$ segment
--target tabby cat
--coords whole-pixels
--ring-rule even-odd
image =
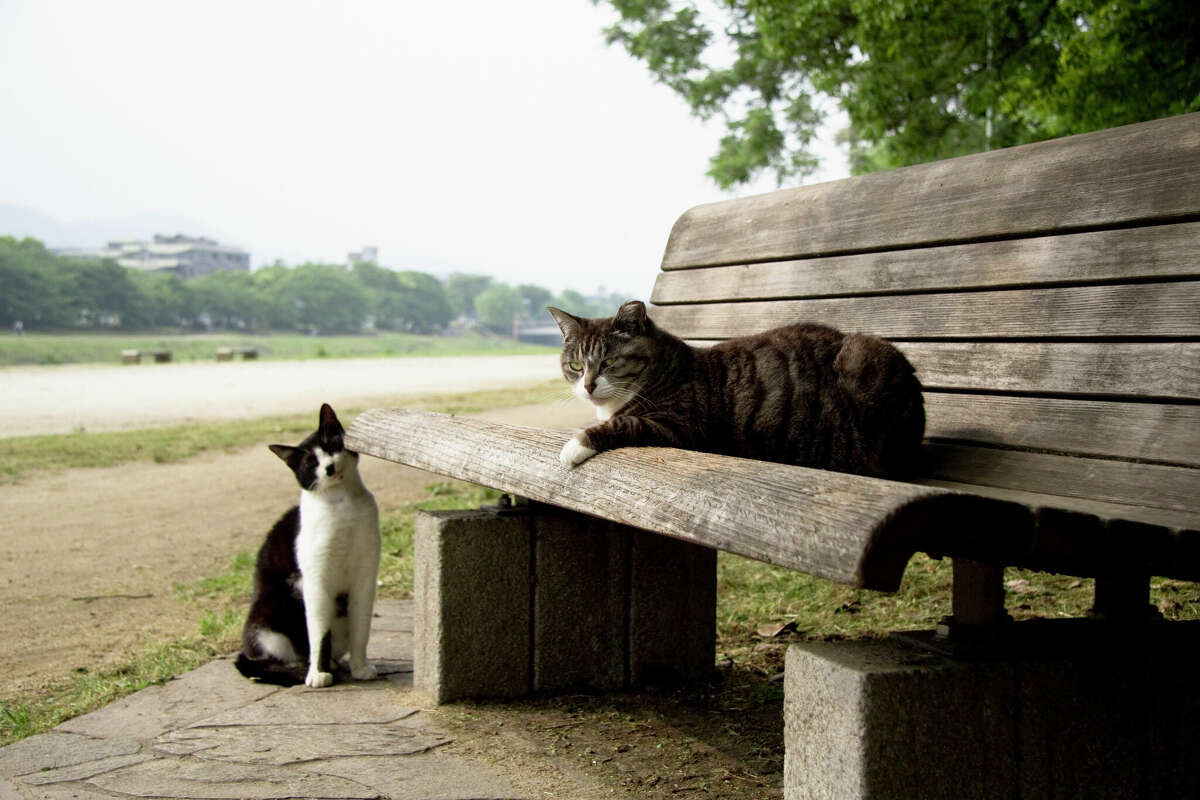
[[[548,307],[563,333],[562,372],[578,396],[594,404],[599,422],[576,434],[561,448],[560,461],[572,468],[599,452],[624,446],[669,446],[882,477],[902,477],[918,470],[925,420],[920,383],[905,356],[890,343],[868,334],[846,334],[817,324],[795,324],[701,348],[693,347],[653,323],[640,301],[629,301],[610,319],[585,319]]]
[[[320,408],[318,429],[297,446],[269,445],[269,449],[288,464],[301,488],[299,504],[284,514],[269,533],[257,556],[251,607],[243,631],[243,645],[235,666],[245,676],[281,685],[305,684],[316,689],[333,684],[335,663],[348,656],[351,678],[364,681],[376,677],[376,670],[365,658],[373,607],[381,547],[377,503],[357,472],[358,454],[343,447],[343,429],[333,409],[327,403]]]

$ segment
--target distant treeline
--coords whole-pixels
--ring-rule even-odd
[[[482,275],[455,274],[443,281],[425,272],[395,271],[369,263],[359,263],[349,270],[342,266],[310,263],[294,267],[277,264],[250,273],[222,271],[185,282],[177,276],[123,268],[114,262],[57,256],[37,240],[0,237],[0,324],[10,328],[20,320],[25,330],[141,330],[155,328],[310,331],[353,334],[369,328],[435,334],[462,317],[498,332],[511,332],[515,315],[530,314],[538,319],[547,303],[584,316],[610,315],[624,298],[617,296],[587,298],[572,289],[557,295],[542,287],[525,284],[513,287]]]

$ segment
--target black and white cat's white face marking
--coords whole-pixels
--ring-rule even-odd
[[[344,448],[344,430],[330,406],[326,403],[321,409],[319,429],[296,446],[269,445],[269,449],[288,464],[300,485],[305,491],[318,492],[343,482],[348,471],[357,467],[358,454]]]
[[[570,382],[575,396],[594,404],[598,419],[607,420],[639,393],[642,375],[651,361],[652,345],[642,334],[647,323],[644,305],[636,300],[623,305],[612,319],[583,319],[554,308],[548,309],[559,325],[565,337],[561,360],[564,378]]]

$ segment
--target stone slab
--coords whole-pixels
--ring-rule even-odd
[[[218,711],[236,709],[277,692],[278,687],[252,682],[240,675],[229,659],[219,659],[164,684],[147,688],[96,711],[65,722],[56,729],[98,738],[110,736],[115,729],[128,738],[148,741],[170,730],[191,724]]]
[[[111,771],[149,760],[154,756],[139,754],[115,756],[55,769],[45,770],[19,777],[22,783],[33,786],[80,781]]]
[[[174,755],[189,755],[204,760],[226,761],[247,764],[283,766],[325,758],[372,755],[390,757],[425,752],[451,741],[439,732],[398,725],[358,724],[282,724],[270,726],[195,728],[167,733],[154,744],[156,752]]]
[[[127,796],[153,798],[183,798],[199,800],[238,798],[245,800],[271,800],[287,798],[328,798],[340,800],[374,800],[380,795],[372,787],[352,780],[286,768],[182,759],[157,759],[93,778],[89,782],[102,790]]]
[[[108,758],[131,755],[140,752],[140,743],[121,734],[108,739],[99,739],[72,733],[54,732],[45,734],[24,739],[0,749],[0,777],[8,778],[50,770],[56,770]],[[119,734],[124,733],[118,728],[110,729],[109,734]]]
[[[388,723],[411,716],[418,710],[400,702],[399,695],[387,681],[377,681],[336,685],[329,688],[315,689],[299,686],[275,692],[253,702],[206,717],[192,723],[192,727],[297,725],[310,724]]]

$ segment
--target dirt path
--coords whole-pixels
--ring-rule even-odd
[[[273,521],[295,500],[297,490],[292,476],[263,445],[232,454],[208,453],[185,462],[172,464],[135,463],[112,468],[72,470],[48,476],[33,476],[16,485],[0,486],[0,639],[0,698],[18,695],[71,676],[79,669],[93,671],[117,660],[150,640],[196,633],[199,620],[197,608],[177,597],[172,587],[224,572],[237,551],[257,548]],[[363,476],[384,509],[424,496],[425,487],[439,479],[433,475],[371,458],[362,459]],[[552,404],[492,412],[482,415],[515,423],[568,428],[586,422],[586,408]]]

